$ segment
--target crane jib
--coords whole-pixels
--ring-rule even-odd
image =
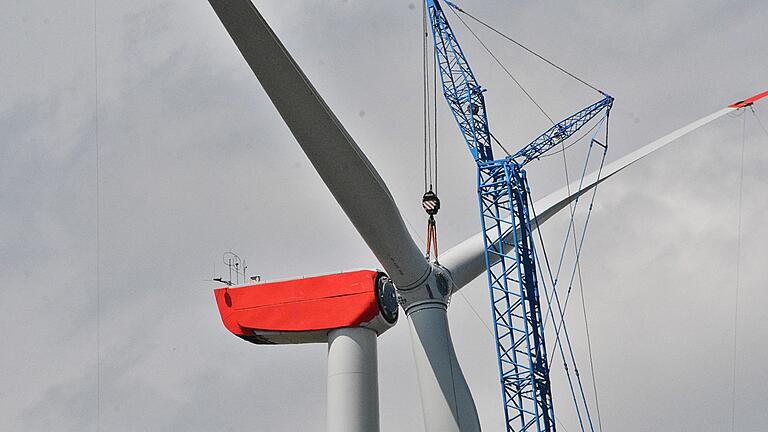
[[[539,158],[551,149],[569,138],[597,115],[604,110],[608,111],[611,109],[614,98],[605,94],[605,98],[585,108],[554,125],[530,143],[508,158],[521,165],[525,165],[532,160]]]
[[[493,155],[483,92],[475,77],[463,52],[438,2],[434,0],[427,0],[427,4],[435,50],[435,64],[440,76],[443,94],[460,129],[464,139],[475,161],[493,161]]]

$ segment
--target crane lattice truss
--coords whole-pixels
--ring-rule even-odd
[[[555,431],[555,424],[539,289],[534,242],[529,211],[529,188],[523,166],[567,139],[602,112],[607,116],[614,100],[609,95],[556,124],[513,155],[494,161],[483,92],[475,77],[437,0],[427,0],[435,51],[435,62],[441,78],[443,93],[477,166],[478,191],[495,335],[506,426],[508,431]]]
[[[539,292],[536,277],[534,248],[527,203],[528,190],[525,172],[519,165],[501,160],[478,165],[479,193],[483,231],[486,249],[487,274],[491,297],[496,344],[506,421],[510,430],[529,431],[554,430],[554,416]]]

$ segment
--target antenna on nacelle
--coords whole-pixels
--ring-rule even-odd
[[[219,282],[228,286],[237,285],[250,281],[257,283],[261,281],[261,275],[253,275],[249,277],[247,275],[247,269],[248,267],[246,261],[231,250],[223,253],[222,260],[228,270],[228,275],[226,280],[223,276],[216,276],[215,262],[214,265],[214,273],[211,281]]]

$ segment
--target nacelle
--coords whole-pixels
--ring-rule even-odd
[[[287,344],[327,342],[329,330],[351,327],[362,327],[372,329],[379,335],[397,323],[398,303],[394,285],[384,273],[374,270],[361,270],[349,272],[243,286],[218,288],[214,292],[221,317],[226,328],[239,337],[256,344]]]

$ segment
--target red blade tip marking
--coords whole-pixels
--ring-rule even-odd
[[[768,96],[768,91],[766,91],[749,98],[729,105],[729,108],[743,108],[751,105],[758,100]]]

